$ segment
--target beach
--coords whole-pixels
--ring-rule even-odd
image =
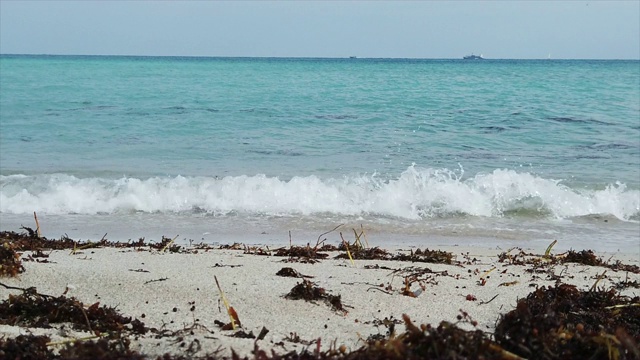
[[[4,55],[0,55],[0,230],[17,232],[2,239],[1,317],[0,340],[7,349],[33,350],[32,357],[96,358],[101,354],[126,358],[223,358],[233,356],[261,359],[330,358],[441,358],[444,350],[460,357],[535,358],[540,352],[562,358],[606,357],[614,347],[622,359],[638,357],[636,329],[629,319],[638,319],[638,266],[640,259],[640,93],[638,60],[381,59],[369,58],[272,58]]]
[[[215,353],[219,356],[230,356],[232,352],[251,358],[255,346],[279,354],[294,352],[340,349],[348,353],[366,345],[367,339],[388,338],[406,330],[403,316],[407,316],[416,324],[430,324],[435,327],[443,320],[465,330],[479,330],[491,337],[501,316],[515,309],[517,302],[541,287],[554,287],[558,283],[575,285],[579,291],[588,291],[593,287],[609,289],[622,282],[638,284],[640,274],[603,267],[553,261],[544,256],[546,248],[504,249],[476,246],[442,246],[435,250],[451,254],[452,264],[390,260],[349,260],[345,250],[323,251],[327,256],[312,263],[306,257],[275,256],[278,249],[285,251],[293,245],[284,243],[277,247],[231,244],[214,247],[204,245],[178,246],[167,241],[161,246],[105,247],[95,243],[72,249],[42,251],[39,256],[30,251],[20,252],[24,271],[15,277],[0,278],[1,301],[22,294],[23,290],[34,286],[41,295],[74,297],[88,308],[92,303],[115,308],[125,316],[140,320],[153,332],[127,336],[131,341],[130,349],[154,358],[166,354],[185,354],[194,357]],[[0,325],[0,338],[12,338],[26,334],[49,336],[51,342],[65,342],[94,335],[91,331],[74,329],[63,322],[46,329],[19,325]],[[340,297],[340,308],[322,299],[314,301],[294,300],[287,296],[295,286],[305,281],[323,289],[323,294]],[[638,267],[640,261],[633,253],[596,253],[610,265],[618,262]],[[221,291],[229,306],[233,307],[240,322],[235,329],[223,330],[220,325],[231,323]],[[404,254],[410,256],[427,250],[414,248],[388,249],[388,254]],[[638,288],[628,287],[619,291],[621,295],[638,297]],[[284,268],[291,268],[295,277],[284,277],[276,274]],[[517,259],[522,260],[534,258],[537,264],[518,265]],[[352,232],[348,238],[355,258],[355,239]],[[564,256],[552,249],[549,256]],[[375,248],[362,242],[362,250]],[[232,337],[240,333],[248,338]]]

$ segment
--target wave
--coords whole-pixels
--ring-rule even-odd
[[[637,220],[640,216],[640,191],[628,189],[621,183],[611,184],[600,190],[571,188],[556,180],[542,178],[525,172],[521,173],[511,170],[497,169],[490,173],[479,173],[464,180],[464,170],[434,169],[411,166],[394,179],[382,179],[377,174],[325,179],[314,176],[299,176],[287,180],[261,175],[250,176],[208,177],[157,177],[145,179],[126,177],[118,179],[96,178],[80,178],[65,174],[0,176],[0,212],[16,214],[40,213],[53,214],[106,214],[136,212],[160,213],[193,212],[221,215],[244,214],[287,216],[305,216],[323,214],[346,216],[376,216],[416,220],[435,217],[466,216],[494,217],[515,216],[528,216],[566,218],[602,214],[624,220]]]

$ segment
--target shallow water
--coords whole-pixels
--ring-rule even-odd
[[[598,246],[640,250],[640,61],[494,60],[467,62],[460,60],[301,59],[8,56],[0,56],[0,215],[3,229],[32,223],[33,211],[50,220],[48,237],[75,231],[81,236],[102,236],[103,232],[129,237],[181,234],[186,239],[218,241],[268,232],[265,242],[288,241],[288,229],[316,235],[341,223],[365,226],[374,233],[387,234],[383,243],[398,238],[426,242],[436,238],[451,242],[499,239],[524,244],[557,239],[571,247]]]

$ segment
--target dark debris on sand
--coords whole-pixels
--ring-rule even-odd
[[[305,279],[293,287],[289,293],[285,295],[285,298],[293,300],[319,301],[323,301],[330,305],[333,309],[346,312],[342,304],[340,295],[328,295],[325,289],[317,286],[311,281]]]
[[[557,359],[608,359],[612,353],[614,359],[640,359],[638,344],[640,337],[640,297],[631,298],[619,295],[615,290],[580,291],[573,285],[561,284],[554,287],[541,287],[517,303],[516,309],[502,316],[495,329],[496,341],[510,351],[526,358]]]
[[[135,241],[121,242],[113,242],[108,240],[104,237],[98,241],[77,241],[72,239],[65,235],[58,239],[51,239],[41,236],[37,236],[35,231],[27,227],[23,227],[24,232],[20,233],[9,231],[4,231],[0,232],[0,242],[5,243],[9,243],[15,251],[29,251],[85,249],[101,247],[124,248],[134,248],[139,249],[147,247],[150,250],[164,250],[170,252],[180,252],[183,248],[178,245],[172,244],[172,239],[163,236],[160,242],[146,241],[143,237]]]
[[[148,330],[141,321],[123,316],[113,308],[100,305],[96,303],[88,307],[74,298],[68,298],[63,295],[56,297],[37,293],[35,288],[23,289],[22,295],[11,295],[0,303],[0,324],[15,326],[50,328],[53,323],[71,323],[75,329],[92,332],[96,334],[109,333],[130,332],[136,334],[145,334]],[[12,288],[5,285],[0,283],[4,288]]]
[[[11,243],[7,242],[2,242],[0,245],[0,277],[14,277],[21,273],[25,271],[24,267],[20,258],[20,254],[16,252],[15,248]]]
[[[419,262],[431,263],[446,264],[453,264],[454,255],[449,252],[438,250],[432,250],[426,249],[424,250],[418,249],[408,254],[398,254],[392,257],[392,260],[402,261]]]
[[[618,260],[613,263],[606,262],[596,256],[592,250],[586,250],[578,251],[570,250],[564,254],[554,255],[547,255],[543,256],[525,252],[520,248],[518,253],[512,254],[511,251],[503,252],[498,255],[498,261],[510,265],[531,265],[534,272],[537,269],[546,268],[553,265],[561,264],[572,263],[590,266],[596,266],[608,268],[617,271],[625,271],[637,274],[640,274],[640,267],[634,265],[624,264]]]

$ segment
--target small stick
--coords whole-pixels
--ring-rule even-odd
[[[355,244],[358,245],[359,243],[360,248],[365,248],[364,245],[360,239],[360,237],[362,234],[362,232],[359,236],[357,232],[355,229],[352,229],[354,233],[356,239]]]
[[[484,301],[479,303],[478,305],[480,305],[487,304],[491,302],[496,298],[497,298],[499,294],[497,294],[488,301],[484,302]]]
[[[87,314],[81,303],[80,303],[76,301],[75,305],[81,310],[84,316],[88,326],[89,332],[93,333],[93,331],[91,327],[90,322],[88,318]]]
[[[481,277],[481,278],[485,278],[488,275],[497,268],[495,267],[492,268],[484,273]]]
[[[549,259],[551,250],[553,247],[557,242],[557,240],[555,240],[547,247],[544,257]]]
[[[39,239],[41,237],[41,233],[39,224],[37,216],[35,210],[34,213],[34,217],[36,225],[36,234]]]
[[[232,330],[235,330],[236,328],[235,320],[232,315],[231,311],[230,306],[223,292],[216,276],[214,274],[214,277],[215,281],[220,293],[224,304],[226,308],[231,322]]]
[[[334,231],[340,227],[344,225],[345,224],[340,224],[331,230],[321,234],[318,237],[316,245],[314,249],[318,249],[316,248],[322,243],[321,238],[321,237]]]
[[[640,303],[631,303],[629,304],[624,304],[616,305],[605,307],[605,309],[614,309],[630,307],[640,307]]]
[[[348,243],[344,240],[342,233],[340,231],[340,235],[343,242],[346,248],[347,254],[351,262],[352,266],[356,267],[355,266],[355,264],[350,252],[349,249]]]
[[[52,346],[63,345],[77,342],[78,341],[90,340],[93,339],[99,338],[102,336],[98,336],[94,335],[95,336],[91,336],[80,338],[65,340],[56,342],[52,342],[46,343],[46,346]]]
[[[367,246],[368,249],[370,247],[366,236],[365,230],[362,224],[361,225],[361,231],[362,229],[361,235],[364,236],[365,242]]]
[[[596,281],[590,289],[589,292],[593,291],[597,289],[597,285],[604,277],[606,273],[606,269],[602,274],[598,276]]]

